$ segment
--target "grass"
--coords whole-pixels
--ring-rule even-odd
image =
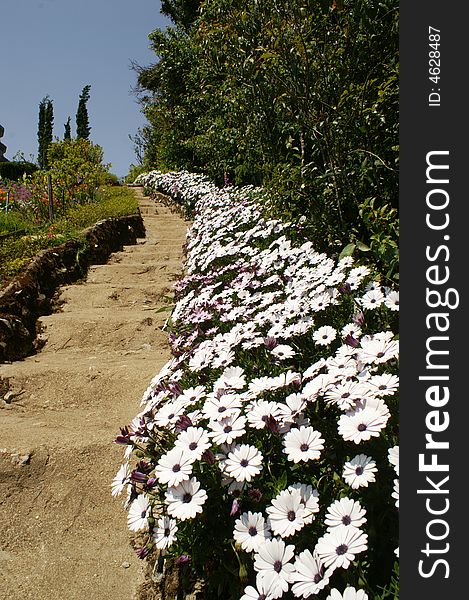
[[[0,287],[4,286],[9,280],[23,269],[40,250],[58,245],[68,240],[73,239],[84,241],[81,232],[101,220],[133,214],[137,211],[138,203],[133,191],[127,187],[113,186],[106,186],[99,190],[96,200],[88,204],[71,208],[66,213],[55,220],[38,226],[24,216],[13,211],[8,214],[0,213],[0,234],[23,232],[23,234],[0,238]]]

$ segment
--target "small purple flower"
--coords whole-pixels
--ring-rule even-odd
[[[248,493],[251,499],[256,502],[260,502],[260,501],[262,498],[262,492],[257,488],[250,488],[248,491]]]
[[[145,546],[141,547],[136,550],[136,554],[139,559],[144,559],[149,553],[149,549]]]
[[[360,344],[360,343],[350,332],[344,339],[345,343],[350,346],[354,348],[357,348]]]
[[[201,459],[205,462],[210,465],[213,465],[216,461],[214,453],[209,449],[206,449],[203,453],[201,457]]]
[[[350,294],[352,290],[350,284],[346,282],[345,282],[338,288],[340,293],[345,294]]]
[[[177,565],[182,565],[191,563],[192,561],[191,557],[187,555],[180,555],[175,561]]]
[[[148,479],[148,475],[144,473],[134,470],[131,475],[131,479],[133,482],[140,483],[145,483]]]
[[[365,323],[365,317],[363,311],[359,310],[353,315],[352,319],[353,323],[354,323],[360,327]]]
[[[278,421],[271,415],[267,415],[265,419],[264,420],[267,428],[273,433],[277,433],[280,431],[280,427]]]
[[[239,512],[240,508],[240,504],[239,500],[235,498],[232,503],[231,511],[230,512],[230,516],[233,516]]]
[[[265,337],[264,340],[264,344],[268,350],[273,350],[276,346],[277,348],[278,343],[277,339],[274,337]]]
[[[178,431],[184,431],[188,429],[188,427],[192,426],[193,425],[191,420],[188,416],[184,415],[181,415],[177,421],[175,425],[175,429]]]
[[[131,434],[127,426],[120,428],[121,434],[115,438],[114,443],[119,444],[126,445],[130,445],[134,443],[131,439]]]

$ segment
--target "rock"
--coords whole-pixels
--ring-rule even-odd
[[[131,567],[131,563],[130,563],[126,561],[124,561],[121,565],[122,568],[127,569]]]

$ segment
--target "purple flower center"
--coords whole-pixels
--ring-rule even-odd
[[[367,428],[368,427],[364,424],[363,423],[359,424],[357,428],[358,430],[358,431],[362,432],[366,430]]]
[[[360,476],[361,475],[363,474],[364,470],[362,466],[358,466],[355,471],[356,475]]]
[[[164,537],[169,537],[170,533],[170,529],[169,528],[165,528],[164,533]]]
[[[144,510],[143,512],[142,510],[141,517],[143,519],[147,518],[146,517],[146,510]]]
[[[350,525],[351,521],[351,517],[348,515],[344,515],[342,519],[342,523],[345,525]]]
[[[172,412],[169,416],[168,414],[168,419],[170,420],[174,418],[175,416],[174,412],[173,414]]]
[[[240,465],[244,468],[248,466],[249,464],[248,460],[247,459],[243,459],[240,461]]]
[[[261,594],[259,595],[257,600],[264,600],[266,599],[266,595],[265,594]]]
[[[248,531],[249,535],[252,536],[256,536],[257,534],[257,530],[255,526],[251,526]]]
[[[219,406],[218,411],[220,413],[224,412],[228,409],[224,406]]]
[[[291,510],[290,510],[287,515],[288,520],[291,522],[293,522],[295,520],[296,516],[295,511]]]
[[[195,442],[191,442],[189,445],[189,449],[191,450],[195,450],[197,447],[197,443]]]
[[[305,452],[309,450],[309,445],[305,443],[303,443],[302,445],[301,443],[300,450],[303,452]]]
[[[232,430],[232,426],[228,425],[227,424],[224,428],[224,432],[226,433],[230,433]]]
[[[175,464],[174,466],[173,464],[172,471],[176,473],[177,472],[179,472],[181,468],[179,464]]]
[[[185,493],[183,497],[182,498],[182,502],[185,503],[190,503],[192,499],[192,495],[189,493]]]
[[[316,573],[314,577],[314,583],[319,583],[322,579],[322,575],[321,577],[320,573]]]
[[[336,548],[336,554],[340,556],[346,554],[348,550],[348,546],[344,544],[342,544],[337,547]]]
[[[280,560],[276,560],[278,561],[275,561],[273,567],[275,572],[280,573],[280,572],[282,569],[282,563]]]

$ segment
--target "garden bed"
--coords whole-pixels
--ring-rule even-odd
[[[135,244],[137,238],[146,236],[141,214],[118,217],[101,221],[83,231],[84,243],[77,240],[69,240],[63,244],[41,251],[0,293],[0,362],[19,360],[35,352],[36,348],[37,329],[36,322],[41,315],[50,314],[52,307],[52,299],[59,286],[72,283],[83,277],[91,264],[102,264],[106,262],[110,254],[121,249],[123,245]]]

